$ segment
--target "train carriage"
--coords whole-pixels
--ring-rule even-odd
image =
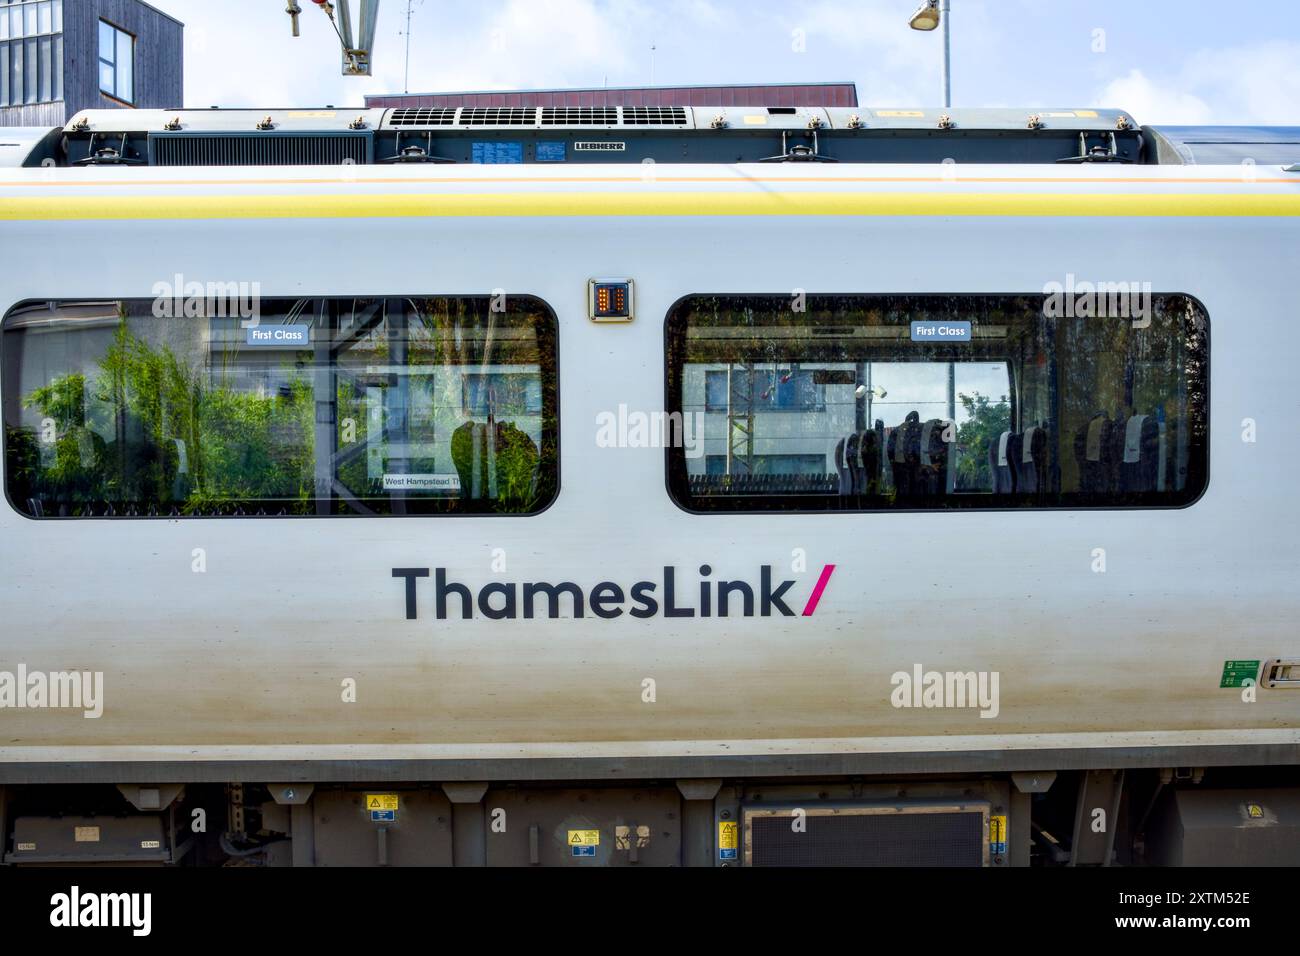
[[[689,110],[640,119],[626,106],[584,122],[396,110],[83,113],[61,130],[21,133],[0,157],[2,478],[7,501],[0,509],[0,831],[4,862],[593,865],[1281,863],[1300,859],[1300,662],[1292,370],[1290,270],[1300,204],[1295,137],[1284,131],[1151,130],[1120,111],[1017,111]]]

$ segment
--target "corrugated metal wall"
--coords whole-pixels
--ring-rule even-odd
[[[30,126],[43,127],[63,125],[66,121],[64,116],[65,104],[61,102],[0,108],[0,126]]]

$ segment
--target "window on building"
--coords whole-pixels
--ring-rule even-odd
[[[696,417],[695,445],[668,449],[669,488],[676,502],[692,511],[865,511],[893,509],[1155,507],[1188,506],[1204,489],[1208,471],[1208,319],[1199,303],[1186,295],[1143,295],[1146,300],[1113,304],[1085,315],[1062,312],[1041,296],[809,296],[807,312],[792,313],[784,296],[694,296],[680,302],[668,316],[668,412]]]
[[[4,320],[0,375],[6,490],[12,505],[31,518],[529,514],[545,509],[558,487],[555,316],[541,300],[512,295],[504,312],[494,311],[487,296],[365,299],[113,300],[27,303],[14,308]]]
[[[115,27],[106,21],[99,20],[99,62],[100,90],[127,104],[134,104],[134,49],[135,37]]]
[[[0,107],[25,105],[60,101],[63,95],[62,31],[62,0],[28,0],[0,6]]]

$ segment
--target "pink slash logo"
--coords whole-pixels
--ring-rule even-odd
[[[827,563],[823,568],[818,580],[802,612],[802,616],[812,616],[822,596],[836,565]]]

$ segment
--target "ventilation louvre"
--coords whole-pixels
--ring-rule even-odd
[[[455,124],[456,108],[400,108],[392,110],[388,122],[388,126],[449,126]]]
[[[682,107],[648,106],[627,106],[622,108],[622,124],[627,125],[670,125],[683,126],[687,125],[686,109]]]
[[[491,107],[476,107],[474,108],[460,108],[459,126],[535,125],[537,121],[537,108]]]
[[[541,125],[616,125],[619,121],[617,107],[548,107],[541,110]]]
[[[369,160],[368,149],[370,138],[366,135],[156,135],[150,137],[154,166],[233,166],[338,165],[346,163],[366,164]]]

